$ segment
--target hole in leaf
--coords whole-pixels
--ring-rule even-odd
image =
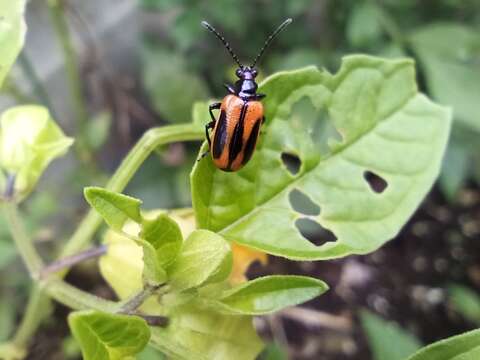
[[[292,190],[289,195],[289,200],[291,205],[294,210],[300,213],[305,215],[309,215],[318,216],[320,213],[320,207],[316,204],[304,193],[297,189]]]
[[[320,224],[313,220],[308,218],[300,218],[295,221],[295,225],[303,237],[305,238],[315,245],[320,246],[328,242],[333,242],[337,240],[336,236],[329,230],[324,228]]]
[[[364,178],[370,187],[373,192],[377,193],[381,193],[386,189],[388,185],[387,181],[378,175],[370,171],[365,171],[364,174]]]
[[[287,169],[292,175],[296,175],[299,171],[301,166],[301,161],[299,157],[293,154],[291,154],[283,152],[281,155],[281,158],[283,163]]]

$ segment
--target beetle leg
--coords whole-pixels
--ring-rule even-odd
[[[215,127],[216,119],[212,111],[212,110],[216,109],[220,109],[221,105],[222,104],[217,102],[210,105],[209,106],[209,111],[212,121],[206,124],[205,128],[206,136],[209,146],[209,150],[211,146],[211,141],[209,131],[207,130],[212,129]]]
[[[224,84],[224,86],[227,90],[229,93],[234,94],[236,93],[234,87],[232,85],[228,84]]]
[[[256,100],[260,100],[264,98],[265,96],[266,98],[266,94],[258,93],[254,95],[254,99]]]

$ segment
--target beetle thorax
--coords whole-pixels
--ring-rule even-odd
[[[257,75],[257,69],[247,66],[237,69],[236,74],[239,79],[235,84],[235,91],[238,96],[242,98],[249,98],[256,94],[258,86],[254,79]]]

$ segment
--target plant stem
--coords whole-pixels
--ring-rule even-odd
[[[159,146],[174,142],[199,140],[203,139],[204,131],[201,127],[196,127],[190,124],[184,125],[173,125],[149,129],[127,155],[115,172],[106,186],[107,191],[122,192],[126,186],[141,165],[152,152]],[[64,257],[74,254],[84,248],[90,242],[98,228],[102,224],[102,219],[98,213],[94,210],[90,209],[87,215],[68,242],[59,256]]]
[[[26,348],[30,339],[33,335],[43,319],[51,313],[52,308],[49,299],[45,296],[37,285],[34,285],[31,291],[26,310],[19,326],[12,340],[15,345],[20,348]],[[44,309],[41,313],[37,310],[41,308]]]
[[[145,133],[119,166],[112,179],[107,185],[107,190],[121,192],[147,157],[159,146],[173,142],[199,140],[203,139],[204,134],[202,128],[189,125],[174,125],[151,129]],[[84,309],[89,307],[99,310],[113,309],[118,311],[118,304],[95,297],[87,293],[84,297],[84,292],[60,280],[55,280],[44,287],[49,295],[58,301],[74,309]],[[36,287],[31,293],[28,308],[15,337],[25,344],[48,313],[46,309],[50,303],[48,298],[42,289]],[[92,239],[94,234],[102,222],[101,218],[95,211],[91,209],[70,239],[59,257],[71,256],[86,246]],[[38,257],[32,245],[32,258]],[[40,261],[39,270],[43,267]],[[24,232],[24,238],[29,240]],[[29,316],[29,314],[37,314],[34,316]],[[21,252],[22,258],[25,255]]]
[[[34,247],[26,232],[18,214],[18,208],[16,203],[7,201],[3,203],[3,209],[7,222],[8,226],[17,248],[28,270],[30,275],[34,280],[37,279],[39,273],[43,266],[43,262]]]
[[[140,307],[147,298],[151,296],[154,292],[160,288],[160,286],[156,286],[146,285],[143,290],[126,300],[120,308],[119,311],[121,313],[128,314],[132,314],[136,309]]]
[[[47,0],[48,7],[53,27],[57,37],[60,43],[64,58],[65,67],[71,100],[72,106],[75,112],[78,137],[76,144],[80,158],[84,163],[88,163],[91,158],[90,151],[86,143],[86,129],[88,118],[88,113],[86,104],[83,95],[82,84],[74,47],[69,28],[65,17],[63,0]]]
[[[47,278],[51,274],[70,267],[86,260],[95,258],[99,257],[103,255],[107,252],[107,245],[99,245],[101,246],[96,246],[71,256],[68,256],[55,261],[49,264],[42,269],[40,274],[40,278],[43,279]]]
[[[94,295],[73,286],[59,279],[48,279],[42,287],[48,295],[66,306],[77,310],[92,309],[100,311],[113,313],[117,311],[120,305],[115,302],[100,298]]]

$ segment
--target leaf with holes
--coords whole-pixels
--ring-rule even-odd
[[[150,336],[150,330],[145,320],[135,316],[103,313],[94,311],[82,311],[71,313],[68,318],[68,322],[71,330],[74,336],[79,343],[82,349],[82,355],[85,360],[105,360],[124,359],[139,352],[145,347],[149,340]]]
[[[215,168],[209,157],[196,164],[191,175],[193,203],[199,227],[217,232],[226,239],[273,254],[294,259],[326,259],[371,252],[395,236],[418,206],[438,175],[450,128],[450,110],[437,105],[418,92],[415,80],[414,63],[410,60],[389,60],[360,55],[346,57],[336,75],[311,67],[289,72],[281,72],[265,80],[260,87],[260,92],[268,94],[264,102],[266,120],[264,134],[250,163],[241,171],[234,173],[224,173]],[[312,243],[299,231],[298,224],[299,219],[306,219],[334,234],[336,240],[319,245]],[[291,195],[296,189],[318,209],[313,215],[293,205]],[[297,104],[308,101],[318,118],[291,111]],[[282,155],[287,153],[299,163],[293,171]],[[334,137],[340,133],[341,139]]]

